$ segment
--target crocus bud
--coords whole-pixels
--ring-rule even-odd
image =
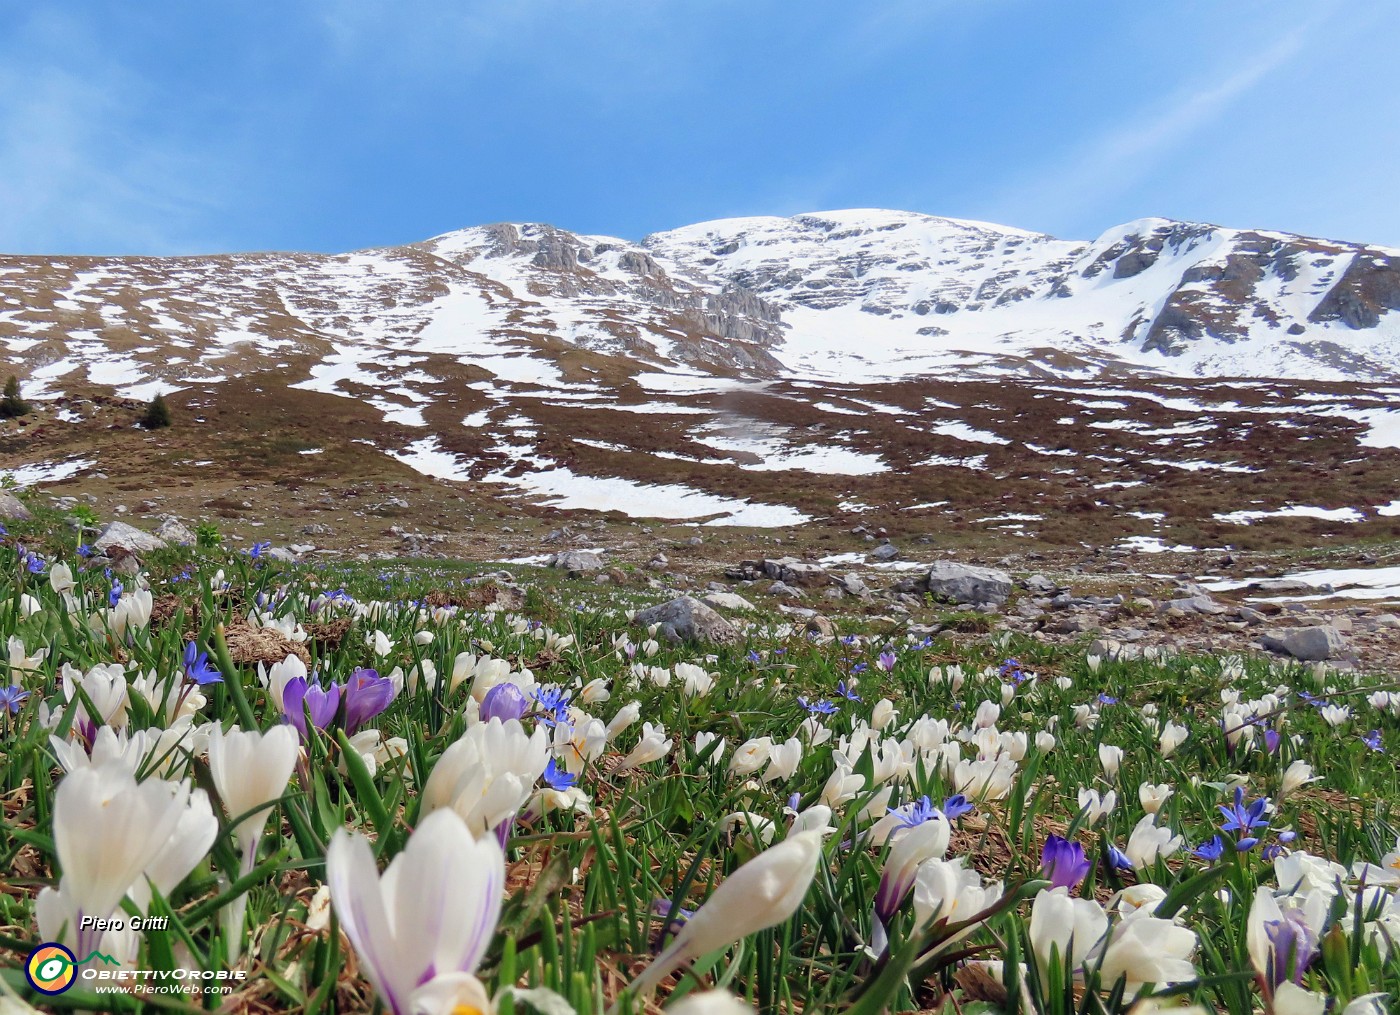
[[[516,684],[505,682],[496,685],[487,691],[481,703],[479,715],[482,722],[488,722],[494,718],[503,721],[521,719],[527,711],[529,703],[524,694]]]
[[[664,977],[683,964],[749,935],[785,922],[795,913],[805,897],[822,854],[822,831],[810,830],[793,835],[755,857],[728,877],[684,925],[672,943],[634,982],[632,990],[639,997],[648,995]]]

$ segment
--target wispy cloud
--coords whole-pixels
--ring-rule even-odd
[[[1067,220],[1082,217],[1128,189],[1152,172],[1195,133],[1214,122],[1260,84],[1294,60],[1335,11],[1336,3],[1322,3],[1313,8],[1306,20],[1246,58],[1141,110],[1137,115],[1094,136],[1062,158],[1033,166],[988,203],[999,220]]]
[[[139,76],[103,60],[96,48],[89,51],[76,27],[51,19],[30,22],[9,47],[0,69],[0,252],[179,253],[222,246],[220,236],[202,234],[208,212],[219,203],[220,179],[210,152],[135,128],[135,114],[152,100]]]

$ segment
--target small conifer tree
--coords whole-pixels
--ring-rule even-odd
[[[27,414],[31,407],[21,396],[18,379],[15,375],[10,375],[4,387],[3,396],[0,400],[0,417],[8,418],[21,416]]]
[[[145,427],[149,429],[163,428],[171,426],[171,414],[162,394],[157,393],[150,402],[142,422]]]

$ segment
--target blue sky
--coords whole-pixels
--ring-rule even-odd
[[[0,5],[0,250],[9,252],[168,253],[268,249],[342,250],[410,241],[483,221],[534,221],[630,238],[703,219],[848,207],[892,207],[1007,224],[1088,239],[1121,222],[1156,215],[1400,245],[1400,91],[1394,85],[1400,6],[1392,0],[1100,2],[1088,0],[608,0],[467,2],[463,0],[299,0],[293,3],[145,0],[139,2]]]

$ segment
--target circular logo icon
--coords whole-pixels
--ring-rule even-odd
[[[25,974],[30,985],[39,992],[48,995],[60,994],[72,986],[76,975],[76,962],[74,954],[62,944],[47,942],[41,944],[29,953],[25,967]]]

